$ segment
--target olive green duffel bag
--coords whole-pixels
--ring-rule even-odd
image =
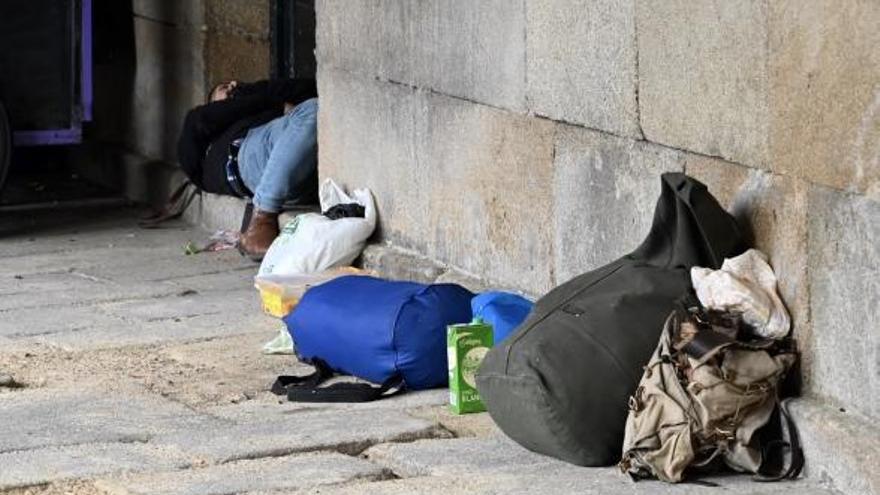
[[[681,173],[662,174],[661,189],[650,234],[636,250],[605,266],[579,276],[555,288],[539,300],[525,322],[488,353],[477,374],[478,391],[495,423],[510,437],[530,450],[584,466],[612,465],[619,461],[627,411],[627,401],[637,385],[643,369],[655,348],[663,322],[679,298],[692,288],[689,271],[692,266],[719,268],[725,258],[742,253],[745,246],[737,224],[700,182]]]

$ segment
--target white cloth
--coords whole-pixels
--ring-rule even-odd
[[[720,271],[694,266],[691,271],[691,279],[699,300],[706,308],[722,311],[728,311],[741,314],[744,322],[751,326],[758,336],[777,339],[785,337],[790,330],[790,317],[777,291],[777,278],[763,253],[752,248],[738,257],[725,259]]]

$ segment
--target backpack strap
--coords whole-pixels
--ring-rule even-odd
[[[270,390],[273,394],[281,396],[288,394],[288,390],[293,387],[301,387],[314,388],[333,376],[332,370],[322,361],[316,361],[315,366],[315,371],[311,374],[302,376],[294,375],[279,375]]]
[[[756,481],[763,482],[772,482],[784,480],[792,480],[798,478],[804,467],[805,459],[799,439],[797,428],[788,410],[789,398],[781,402],[777,400],[777,407],[783,432],[782,438],[767,443],[763,450],[764,460],[768,459],[773,451],[777,451],[783,457],[786,450],[790,452],[790,462],[788,467],[781,467],[777,473],[759,473],[752,478]]]
[[[158,228],[163,222],[180,217],[199,193],[198,188],[188,179],[182,182],[171,194],[165,205],[160,208],[141,218],[138,223],[141,228],[147,229]]]
[[[289,388],[287,394],[288,400],[296,402],[339,403],[369,402],[395,395],[404,390],[402,377],[395,375],[377,387],[364,383],[338,383],[325,387],[303,387],[299,386]]]
[[[735,340],[727,335],[716,331],[712,328],[703,328],[696,332],[692,339],[685,344],[683,350],[691,357],[697,360],[700,364],[704,363],[716,355],[722,350],[734,344]]]
[[[367,383],[337,383],[323,387],[319,385],[336,375],[324,361],[317,359],[313,362],[316,371],[310,375],[300,376],[280,375],[270,390],[277,395],[286,395],[289,401],[296,402],[329,403],[342,403],[369,402],[395,395],[405,390],[404,380],[400,374],[394,375],[378,386],[374,386]]]

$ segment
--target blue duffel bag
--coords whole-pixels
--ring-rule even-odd
[[[512,293],[496,291],[488,291],[480,294],[473,298],[471,305],[474,318],[480,318],[493,327],[494,344],[500,343],[527,318],[535,304],[523,297]]]
[[[468,322],[471,318],[470,302],[474,294],[460,286],[452,284],[437,284],[429,285],[410,282],[390,281],[364,276],[347,276],[338,278],[310,289],[290,314],[284,318],[300,359],[316,365],[318,375],[334,372],[353,376],[388,387],[392,382],[411,391],[447,385],[446,325]],[[323,393],[315,386],[328,376],[288,377],[285,383],[276,383],[276,393],[286,392],[291,400],[309,400],[301,397]],[[315,398],[315,401],[356,401],[344,386],[337,399]],[[368,400],[375,399],[367,392]]]

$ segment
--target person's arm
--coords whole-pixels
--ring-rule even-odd
[[[210,139],[200,134],[197,128],[196,122],[198,119],[194,112],[198,109],[194,109],[187,113],[184,122],[178,142],[178,160],[183,170],[192,182],[200,189],[204,189],[202,177],[203,173],[202,162],[204,158],[208,147],[210,143]]]
[[[223,100],[209,103],[199,106],[189,111],[186,116],[178,144],[178,159],[182,167],[192,181],[201,187],[202,161],[211,142],[227,129],[243,118],[277,108],[281,112],[282,101],[263,92]]]
[[[266,94],[253,94],[209,103],[197,107],[190,111],[187,117],[195,133],[210,140],[241,119],[256,114],[275,108],[280,108],[284,101]]]

